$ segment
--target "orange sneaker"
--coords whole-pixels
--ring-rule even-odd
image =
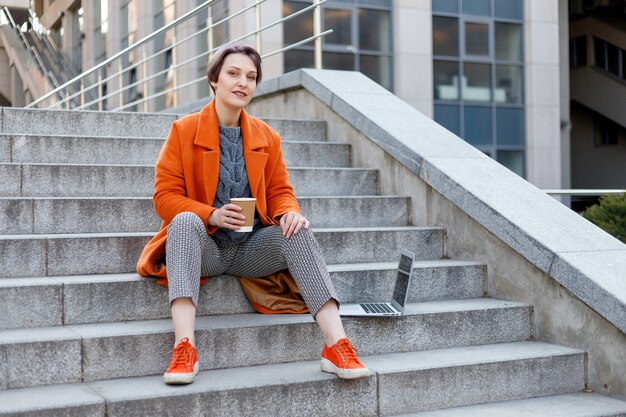
[[[369,369],[362,364],[356,355],[356,350],[347,338],[342,338],[335,345],[328,347],[325,343],[322,352],[321,367],[322,371],[337,374],[339,378],[346,379],[353,379],[370,376]]]
[[[199,367],[196,350],[189,342],[189,338],[183,338],[176,346],[172,352],[172,357],[168,368],[163,377],[165,384],[189,384],[193,382],[195,375],[199,372]]]

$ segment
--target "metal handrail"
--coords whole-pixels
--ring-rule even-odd
[[[545,189],[541,191],[543,191],[547,194],[552,195],[560,195],[583,196],[588,196],[611,195],[617,195],[626,193],[626,190],[616,189]]]
[[[108,98],[131,89],[144,82],[149,81],[170,71],[175,70],[201,58],[208,56],[220,48],[216,47],[170,67],[155,73],[143,79],[116,90],[102,97],[102,99]],[[308,11],[317,6],[313,4],[269,24],[263,27],[247,33],[227,42],[226,44],[234,43],[252,36],[260,32]],[[332,32],[332,29],[320,34],[312,36],[302,41],[300,41],[280,50],[281,52],[322,37]],[[159,97],[172,91],[176,91],[181,88],[169,89],[164,91],[141,99],[136,101],[141,103],[153,98]],[[128,108],[138,103],[132,102],[112,109],[114,111]],[[76,108],[78,109],[85,108],[98,102],[100,100],[93,100]],[[124,72],[123,71],[107,77],[107,81]],[[229,17],[212,25],[212,27],[229,19]],[[196,80],[206,80],[205,76],[192,81],[199,82]],[[320,0],[317,5],[322,4],[328,0]],[[93,84],[85,89],[95,88]],[[128,68],[141,64],[140,63],[134,64]],[[276,51],[269,56],[279,53]],[[51,105],[59,104],[63,102],[58,102]],[[147,58],[140,62],[144,62],[148,60]],[[194,36],[192,34],[187,40]],[[68,99],[72,99],[71,95]]]
[[[170,92],[176,91],[183,88],[193,85],[200,82],[206,82],[207,80],[206,75],[195,79],[188,82],[141,99],[135,101],[113,109],[111,111],[119,111],[136,105],[157,97],[163,96]],[[317,35],[315,35],[298,42],[269,53],[262,55],[262,59],[293,48],[312,41],[316,39],[328,35],[334,31],[330,29]]]
[[[160,71],[126,86],[120,89],[114,91],[100,98],[103,100],[130,89],[144,82],[149,81],[172,70],[179,68],[200,58],[205,56],[215,51],[213,50],[209,52],[201,54],[173,66]],[[220,24],[224,23],[232,18],[237,16],[266,1],[267,0],[257,0],[256,2],[238,11],[227,17],[204,28],[185,38],[176,41],[168,47],[173,48],[199,35],[212,29]],[[118,71],[108,76],[97,83],[92,84],[84,88],[85,91],[93,89],[100,83],[105,83],[125,73],[166,52],[166,48],[159,51],[134,63],[122,71]],[[82,105],[76,109],[82,109],[98,102],[100,100],[93,100]],[[57,102],[50,105],[62,104],[62,102]],[[246,35],[244,38],[252,35]]]
[[[308,38],[263,55],[263,57],[274,55],[312,41],[316,41],[316,67],[321,67],[321,57],[318,61],[318,45],[321,45],[321,38],[333,31],[331,30],[321,33],[319,22],[320,5],[328,0],[314,0],[311,5],[260,27],[260,4],[267,0],[256,0],[251,4],[214,23],[209,19],[205,27],[180,40],[174,38],[171,44],[148,56],[144,52],[141,59],[123,66],[121,61],[112,66],[118,70],[104,78],[102,69],[113,62],[122,58],[162,33],[173,28],[180,23],[210,6],[216,0],[207,0],[190,11],[98,64],[80,74],[27,105],[28,109],[48,99],[46,107],[57,107],[65,104],[67,108],[84,109],[97,104],[101,110],[106,100],[119,95],[118,105],[113,111],[126,109],[189,86],[206,79],[206,75],[178,86],[177,79],[178,69],[214,53],[220,47],[213,47],[212,38],[212,29],[255,7],[256,29],[234,39],[228,40],[225,44],[231,44],[256,35],[256,45],[260,47],[261,32],[314,9],[314,35]],[[181,62],[176,59],[176,47],[206,32],[209,37],[209,49]],[[148,74],[146,63],[170,50],[173,51],[172,65],[167,68]],[[153,89],[148,87],[148,82],[169,73],[174,73],[173,86],[155,93]],[[144,96],[129,103],[124,99],[133,99],[124,93],[144,84]],[[124,75],[143,65],[143,75],[131,83],[126,84]],[[115,78],[119,79],[118,88],[103,95],[103,86]],[[49,99],[58,92],[61,99],[51,103]],[[80,105],[69,104],[80,95]],[[88,76],[97,72],[97,82]],[[92,93],[95,88],[99,89],[95,97]],[[85,102],[85,92],[89,97],[89,101]],[[144,103],[144,112],[149,108]],[[79,82],[80,86],[70,87]],[[199,70],[194,66],[194,72]]]
[[[87,70],[57,88],[28,104],[25,108],[31,108],[62,90],[72,84],[104,67],[110,63],[147,42],[153,39],[160,34],[168,30],[191,17],[216,0],[208,0],[166,25],[160,28],[138,41],[113,55],[102,62]]]

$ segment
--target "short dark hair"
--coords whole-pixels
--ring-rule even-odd
[[[212,82],[217,82],[221,70],[226,57],[231,54],[236,54],[238,53],[246,55],[252,60],[255,65],[257,74],[256,77],[256,86],[261,82],[262,75],[261,62],[261,56],[254,48],[242,45],[232,45],[230,46],[225,46],[219,49],[209,62],[208,67],[207,76],[210,88],[215,94],[215,90],[211,83]]]

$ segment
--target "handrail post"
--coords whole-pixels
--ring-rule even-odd
[[[321,33],[321,8],[319,4],[321,0],[314,0],[315,6],[313,14],[313,22],[314,36],[318,36],[314,41],[314,63],[315,69],[322,69],[322,40],[318,35]]]
[[[142,69],[143,87],[143,97],[144,99],[148,97],[148,80],[147,82],[148,74],[147,63],[146,59],[147,55],[145,49],[143,50],[142,59],[143,63],[142,65],[143,71]],[[148,100],[143,101],[143,111],[147,113],[148,111]]]
[[[81,107],[84,106],[85,102],[84,91],[85,93],[84,86],[84,79],[81,79],[80,84],[80,101]]]
[[[207,10],[209,11],[207,19],[207,26],[209,29],[207,33],[207,40],[208,50],[210,51],[208,57],[208,58],[209,63],[213,55],[214,43],[213,30],[213,26],[212,28],[213,21],[211,11],[211,7]]]
[[[172,48],[172,66],[173,68],[172,73],[172,77],[173,87],[174,89],[178,85],[177,78],[177,71],[175,67],[176,67],[177,63],[177,57],[176,48],[174,45]],[[177,107],[178,102],[177,98],[177,94],[178,95],[176,91],[174,91],[173,96],[173,107]],[[175,45],[176,43],[176,37],[174,34],[172,37],[172,44]]]
[[[123,85],[123,74],[122,69],[123,71],[121,56],[118,65],[118,74],[119,94],[119,107],[123,106],[124,102],[124,97],[123,99],[124,94]]]
[[[66,102],[66,109],[69,110],[71,109],[70,104],[71,100],[69,99],[67,99]],[[66,87],[66,97],[68,97],[70,96],[70,92],[69,87],[70,86]]]
[[[103,111],[103,92],[102,73],[102,69],[101,67],[98,71],[98,109],[99,111]]]
[[[257,3],[255,7],[255,11],[256,37],[255,35],[256,43],[256,49],[260,55],[261,53],[261,34],[260,30],[261,26],[261,16],[260,3]]]

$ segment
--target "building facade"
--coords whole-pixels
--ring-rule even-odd
[[[322,42],[324,68],[360,71],[499,162],[543,189],[576,188],[626,188],[626,7],[623,0],[329,0],[322,5],[321,30],[334,29]],[[268,0],[261,4],[259,15],[252,9],[177,46],[178,42],[251,4],[253,0],[216,0],[209,8],[125,57],[124,67],[137,65],[120,77],[107,77],[117,71],[114,63],[91,78],[108,80],[103,88],[108,109],[160,111],[208,96],[209,90],[203,78],[209,53],[201,54],[224,41],[243,38],[242,42],[259,45],[262,53],[277,50],[314,34],[312,11],[262,31],[260,38],[250,35],[258,21],[262,27],[311,5],[312,0]],[[34,0],[31,4],[35,14],[78,73],[86,70],[200,5],[200,0]],[[44,90],[30,92],[28,86],[37,84],[26,80],[7,51],[12,47],[7,39],[0,53],[0,99],[4,105],[22,105]],[[294,69],[314,66],[313,44],[305,44],[264,60],[264,78],[271,78]],[[145,74],[156,74],[147,82],[137,82]],[[143,104],[141,97],[160,95]],[[193,64],[178,68],[177,63],[189,61]],[[120,86],[130,86],[119,93]]]

